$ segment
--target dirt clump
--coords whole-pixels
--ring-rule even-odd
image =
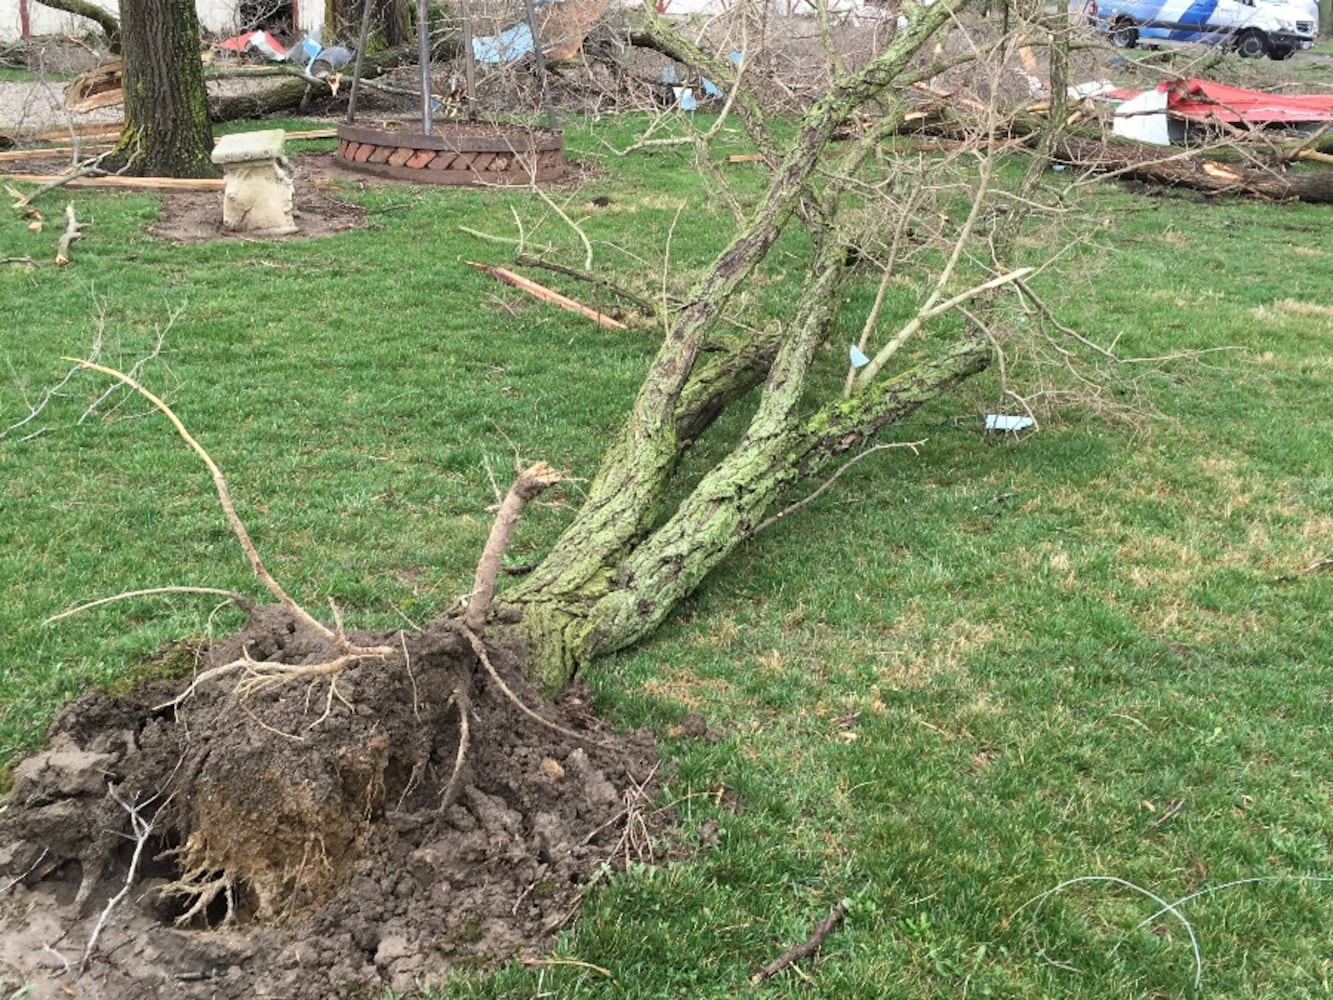
[[[392,648],[393,652],[342,659],[337,644],[277,606],[255,609],[245,630],[204,654],[191,681],[148,681],[121,695],[87,694],[64,708],[51,725],[46,750],[16,765],[9,803],[0,815],[0,992],[30,984],[34,998],[251,997],[327,998],[388,989],[406,993],[441,981],[452,971],[537,954],[576,912],[582,890],[600,867],[642,854],[645,836],[666,820],[648,805],[658,769],[654,742],[646,732],[615,736],[590,711],[585,693],[573,688],[549,706],[523,685],[512,653],[489,645],[489,659],[514,693],[549,724],[535,722],[499,690],[455,625],[440,624],[421,633],[347,637],[360,647]]]

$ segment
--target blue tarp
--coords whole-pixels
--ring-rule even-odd
[[[527,23],[521,23],[496,35],[474,38],[473,43],[474,57],[480,62],[494,64],[511,62],[533,51],[533,36]]]

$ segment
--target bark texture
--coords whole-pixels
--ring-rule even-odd
[[[774,162],[770,187],[736,237],[721,251],[675,316],[622,430],[608,449],[579,513],[534,573],[500,599],[519,620],[534,681],[550,692],[563,687],[586,660],[626,646],[651,632],[680,600],[745,539],[783,492],[884,427],[988,366],[990,345],[967,336],[945,341],[932,358],[813,408],[805,394],[811,366],[837,315],[838,291],[849,266],[837,223],[839,203],[878,141],[902,121],[891,88],[909,78],[908,64],[934,32],[964,5],[965,0],[945,0],[932,6],[912,6],[908,23],[885,49],[858,71],[838,80],[802,119],[796,136],[781,149],[770,139],[761,143]],[[723,314],[794,220],[810,235],[809,262],[790,316],[779,331],[741,335],[722,327]],[[762,383],[757,409],[730,454],[702,477],[675,510],[664,509],[683,450],[731,403]],[[889,109],[878,128],[832,168],[823,156],[831,138],[856,109],[874,97]],[[763,133],[763,116],[744,91],[736,98],[752,131]]]
[[[121,10],[122,41],[124,62],[124,96],[125,126],[108,163],[134,176],[213,177],[220,173],[211,161],[212,137],[200,51],[198,18],[193,0],[123,0]]]

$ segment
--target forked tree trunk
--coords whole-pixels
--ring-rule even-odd
[[[122,0],[121,25],[124,66],[124,129],[108,163],[134,176],[209,177],[220,173],[211,161],[212,137],[200,51],[199,23],[193,0]]]
[[[884,427],[988,366],[990,344],[964,334],[945,343],[934,356],[895,377],[880,380],[808,412],[801,408],[811,364],[835,317],[837,292],[846,270],[846,250],[836,231],[837,201],[878,139],[869,136],[840,177],[815,179],[822,153],[834,132],[856,108],[874,96],[894,107],[890,88],[910,81],[904,70],[923,43],[967,1],[945,0],[913,9],[910,24],[863,69],[837,82],[809,111],[775,171],[769,189],[740,234],[719,255],[679,312],[647,375],[628,420],[604,456],[582,509],[535,572],[502,598],[526,643],[526,662],[533,679],[549,692],[560,689],[589,658],[621,648],[650,633],[679,601],[747,537],[784,490]],[[743,341],[716,332],[720,319],[793,218],[799,218],[812,237],[809,264],[791,316],[779,332]],[[672,513],[662,508],[683,451],[726,405],[762,381],[764,387],[754,417],[729,456],[708,472]],[[901,122],[902,108],[887,114],[879,128],[889,131]]]

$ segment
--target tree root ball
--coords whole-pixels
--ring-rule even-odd
[[[447,623],[421,633],[347,637],[356,646],[395,650],[340,663],[338,645],[277,607],[257,608],[243,632],[209,650],[190,679],[146,682],[121,695],[87,694],[64,708],[52,724],[46,750],[18,764],[0,827],[0,980],[34,984],[34,995],[140,999],[175,981],[182,997],[206,983],[208,996],[324,998],[354,985],[403,991],[440,981],[453,967],[491,964],[540,949],[576,911],[584,884],[604,862],[622,861],[643,845],[633,831],[667,821],[650,803],[658,761],[650,734],[612,735],[575,688],[547,706],[522,684],[513,653],[492,647],[488,658],[519,699],[575,738],[532,720],[492,683],[465,639]]]

